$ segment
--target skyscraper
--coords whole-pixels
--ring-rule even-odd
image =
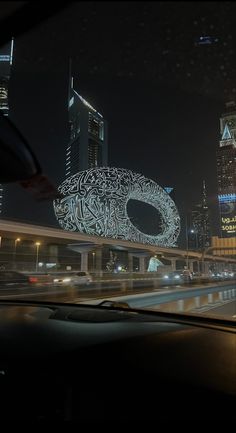
[[[210,245],[210,229],[209,214],[209,210],[207,202],[206,185],[203,179],[203,184],[201,201],[195,206],[191,213],[191,225],[189,235],[189,243],[191,248],[202,250]]]
[[[101,113],[100,113],[93,107],[80,95],[76,91],[73,87],[73,78],[71,77],[70,81],[68,102],[69,120],[69,132],[70,136],[68,145],[66,149],[66,178],[86,169],[96,167],[107,166],[107,125]]]
[[[221,237],[229,237],[236,236],[236,107],[235,103],[232,101],[226,104],[226,112],[220,117],[220,127],[221,139],[219,142],[219,146],[217,150],[217,170],[218,192],[218,196],[220,215],[220,223]]]
[[[12,63],[13,57],[13,38],[10,42],[0,49],[0,110],[3,115],[8,116],[9,114],[9,83]],[[2,213],[3,199],[3,187],[0,183],[0,217]]]

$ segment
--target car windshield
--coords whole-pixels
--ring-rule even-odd
[[[79,1],[56,7],[45,17],[32,16],[32,26],[27,16],[27,9],[21,15],[22,29],[16,19],[8,29],[9,38],[0,37],[0,114],[11,121],[26,138],[42,169],[42,173],[56,187],[54,195],[37,185],[37,176],[30,182],[0,183],[0,299],[55,301],[96,305],[104,301],[106,306],[122,305],[147,310],[214,317],[236,320],[236,34],[235,21],[236,5],[232,2],[131,2]],[[10,24],[13,11],[5,5],[0,16]],[[29,2],[12,2],[12,9],[23,9]]]

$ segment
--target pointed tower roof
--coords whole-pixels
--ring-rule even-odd
[[[227,123],[226,122],[224,129],[222,137],[222,140],[227,140],[232,139],[232,135],[231,134]]]

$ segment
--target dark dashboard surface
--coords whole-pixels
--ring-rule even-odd
[[[157,417],[165,418],[171,416],[179,418],[213,418],[234,419],[236,398],[236,337],[234,324],[219,321],[148,312],[66,305],[3,303],[0,307],[0,373],[1,397],[0,416],[5,419],[9,417],[40,419],[78,419],[94,421],[109,419],[153,419]]]

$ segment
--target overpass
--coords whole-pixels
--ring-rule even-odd
[[[84,233],[67,231],[57,228],[32,224],[8,220],[0,219],[0,240],[6,238],[14,240],[18,238],[30,240],[33,242],[39,242],[45,245],[50,244],[63,244],[72,250],[81,254],[81,269],[88,269],[88,253],[92,251],[96,251],[96,268],[101,268],[101,257],[103,247],[108,247],[118,251],[127,251],[130,271],[132,263],[132,257],[138,257],[140,265],[139,270],[145,273],[145,257],[157,254],[171,263],[173,269],[175,269],[176,261],[181,259],[187,261],[192,268],[195,261],[199,263],[203,261],[203,256],[202,252],[182,249],[174,247],[161,247],[153,245],[138,243],[120,239],[116,239],[85,234]],[[221,264],[230,263],[236,269],[236,259],[208,254],[204,254],[204,263],[212,262]]]

